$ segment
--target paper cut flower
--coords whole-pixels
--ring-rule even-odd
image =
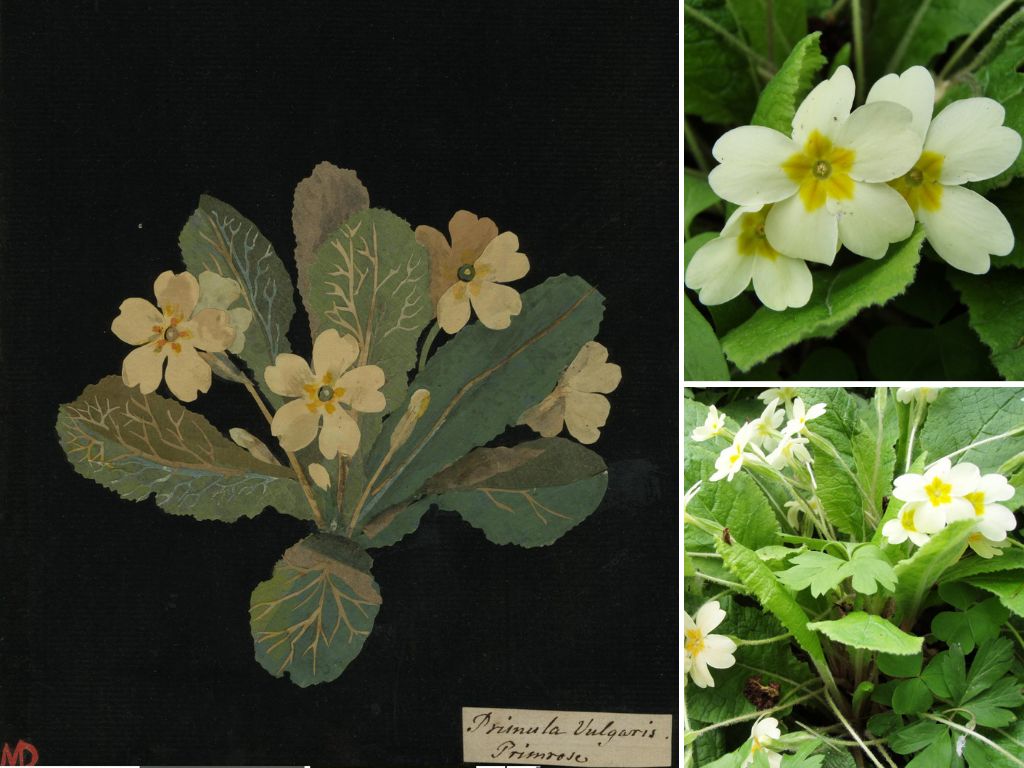
[[[227,311],[230,324],[235,330],[235,339],[226,351],[237,354],[243,351],[245,343],[245,332],[251,324],[253,316],[252,311],[246,307],[230,307],[243,296],[239,282],[210,271],[204,271],[198,276],[199,290],[198,302],[194,311],[199,312],[207,308],[212,308]]]
[[[702,442],[717,436],[723,434],[725,429],[725,413],[719,413],[716,407],[713,405],[708,408],[710,409],[703,425],[694,428],[692,435],[692,439],[697,442]]]
[[[124,359],[122,374],[125,384],[130,387],[138,386],[144,395],[154,392],[164,377],[171,392],[182,401],[193,402],[200,392],[207,392],[212,382],[212,372],[209,364],[196,351],[223,352],[234,342],[235,332],[225,311],[211,308],[197,310],[200,287],[196,277],[186,272],[177,274],[165,270],[154,282],[154,293],[159,309],[146,299],[130,298],[120,304],[120,314],[112,321],[111,329],[121,340],[138,347]]]
[[[711,601],[702,605],[693,618],[684,611],[684,673],[689,674],[694,683],[701,688],[714,687],[714,680],[708,668],[725,669],[732,667],[735,663],[734,653],[737,648],[736,643],[727,636],[710,634],[726,617],[726,613],[721,607],[719,601]]]
[[[467,211],[459,210],[449,222],[451,245],[441,232],[423,224],[416,229],[416,240],[427,249],[430,258],[431,294],[440,328],[454,335],[469,321],[471,305],[484,327],[496,330],[508,328],[512,317],[519,314],[523,305],[517,290],[502,284],[524,277],[530,269],[526,254],[518,252],[519,244],[517,236],[509,231],[499,234],[496,224],[489,218],[480,218]]]
[[[768,241],[765,234],[765,220],[773,206],[767,205],[759,209],[739,207],[727,221],[719,237],[710,241],[696,251],[686,271],[686,286],[699,291],[700,301],[706,305],[717,305],[735,298],[752,282],[757,296],[765,306],[777,311],[806,305],[813,289],[811,274],[805,262],[779,253]]]
[[[600,428],[604,426],[610,411],[609,400],[603,395],[614,391],[621,379],[621,370],[618,365],[607,362],[608,350],[600,343],[592,341],[585,344],[561,376],[555,388],[545,399],[522,414],[518,423],[525,424],[544,437],[553,437],[561,432],[564,424],[572,436],[582,444],[593,444],[600,436]]]
[[[386,401],[380,390],[385,380],[383,370],[374,364],[352,368],[359,355],[358,342],[350,335],[340,336],[336,330],[330,329],[319,334],[314,342],[312,370],[303,358],[290,353],[278,354],[274,364],[265,369],[266,381],[271,390],[282,396],[296,398],[283,406],[274,414],[271,430],[287,451],[297,451],[310,444],[319,432],[319,448],[324,458],[333,459],[338,455],[353,456],[359,447],[360,433],[358,425],[349,411],[375,413],[384,410]]]
[[[911,169],[890,183],[904,198],[924,228],[926,237],[938,255],[955,268],[974,274],[985,274],[991,266],[990,255],[1004,256],[1013,250],[1014,236],[1008,221],[998,208],[979,194],[960,185],[994,177],[1011,166],[1021,151],[1021,135],[1004,125],[1005,111],[1002,105],[992,99],[980,97],[958,100],[949,105],[932,120],[935,87],[931,74],[923,67],[915,65],[900,75],[890,74],[877,81],[869,93],[867,103],[898,102],[913,112],[913,125],[923,139],[923,148]]]
[[[779,727],[779,722],[776,718],[768,717],[757,720],[751,729],[751,748],[740,767],[746,768],[754,762],[756,755],[760,752],[766,757],[770,768],[780,768],[783,756],[766,746],[781,738],[781,731]]]

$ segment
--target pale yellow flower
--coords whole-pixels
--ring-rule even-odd
[[[526,424],[544,437],[553,437],[561,432],[564,424],[571,435],[581,443],[588,444],[596,442],[600,436],[600,428],[604,426],[610,411],[609,400],[603,395],[614,391],[621,379],[621,370],[618,365],[607,362],[608,350],[598,342],[592,341],[585,344],[562,375],[556,387],[545,399],[522,414],[518,423]]]
[[[359,447],[360,430],[349,410],[371,413],[383,411],[386,403],[384,395],[379,391],[385,380],[383,370],[374,364],[352,368],[359,355],[358,342],[350,335],[340,336],[336,330],[331,329],[321,333],[314,342],[312,370],[303,358],[289,353],[278,354],[275,364],[265,369],[266,384],[277,394],[295,399],[281,407],[275,414],[272,423],[272,433],[280,439],[282,447],[289,451],[297,451],[310,444],[319,432],[319,448],[325,458],[333,459],[340,453],[344,456],[353,456]]]
[[[210,307],[227,311],[231,326],[236,330],[234,341],[226,351],[237,354],[243,351],[245,343],[245,332],[249,327],[253,318],[252,310],[244,306],[230,307],[242,297],[242,288],[237,281],[223,276],[211,271],[203,271],[198,277],[200,291],[195,311],[198,312]]]
[[[440,327],[450,334],[455,334],[465,326],[471,316],[471,306],[484,326],[497,330],[508,328],[512,317],[519,314],[523,306],[517,290],[502,284],[524,277],[529,269],[529,261],[525,254],[518,252],[519,244],[517,236],[510,232],[498,233],[498,228],[492,220],[461,210],[452,217],[449,224],[451,243],[436,229],[423,225],[416,228],[416,240],[428,250],[431,264],[431,295]]]
[[[200,287],[196,277],[186,272],[178,274],[166,270],[154,282],[154,292],[159,308],[143,298],[129,298],[120,304],[120,313],[110,328],[121,340],[138,347],[124,359],[122,374],[125,384],[130,387],[138,386],[144,395],[154,392],[164,377],[171,392],[182,401],[194,401],[199,393],[208,391],[212,381],[211,367],[196,351],[223,352],[234,342],[235,332],[225,311],[213,308],[197,309]],[[164,376],[164,361],[168,364]]]

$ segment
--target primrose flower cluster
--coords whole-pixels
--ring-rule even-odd
[[[883,526],[882,532],[890,544],[901,544],[908,540],[920,547],[950,523],[961,520],[973,520],[976,524],[968,539],[969,546],[981,557],[990,558],[1001,553],[1000,549],[1006,546],[1007,533],[1016,527],[1015,517],[1011,510],[1000,502],[1009,501],[1016,492],[1005,476],[997,473],[983,475],[974,463],[962,462],[954,466],[949,458],[942,458],[927,468],[923,474],[909,473],[895,478],[892,496],[903,503],[896,515]]]
[[[740,294],[751,282],[759,299],[773,311],[806,305],[813,286],[808,262],[831,266],[841,245],[861,257],[882,259],[891,243],[907,239],[919,221],[936,253],[953,267],[977,275],[990,270],[990,255],[1004,256],[1012,251],[1015,237],[1007,220],[995,205],[962,184],[994,177],[1012,165],[1021,150],[1021,135],[1004,125],[1005,109],[989,98],[968,98],[951,103],[933,118],[936,85],[928,69],[918,66],[882,78],[873,85],[864,105],[852,110],[856,85],[849,67],[843,66],[811,91],[794,114],[790,136],[764,126],[744,126],[726,132],[711,151],[718,163],[707,178],[716,195],[738,206],[718,236],[696,251],[684,279],[706,305],[722,304]]]

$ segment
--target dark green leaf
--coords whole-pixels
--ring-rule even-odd
[[[684,107],[685,114],[698,116],[708,122],[722,124],[738,124],[747,122],[757,95],[747,57],[722,37],[708,22],[736,37],[738,33],[737,25],[724,0],[685,0],[686,21],[683,25],[684,51],[683,79],[686,96]]]
[[[921,444],[933,461],[969,445],[998,436],[1008,431],[1020,429],[1024,434],[1024,388],[951,388],[942,391],[935,402],[929,406],[928,416],[920,437]],[[1023,438],[1019,435],[1003,439],[992,440],[960,454],[956,461],[976,463],[984,474],[996,471],[1002,463],[1020,451]]]
[[[892,702],[892,707],[894,712],[905,715],[915,714],[928,711],[934,701],[932,693],[922,680],[918,678],[914,678],[900,682],[894,690]]]
[[[1001,375],[1011,380],[1024,378],[1024,274],[1016,271],[1001,271],[991,275],[975,276],[955,271],[949,277],[959,291],[969,311],[970,324],[991,351],[991,359]]]
[[[800,40],[791,51],[779,70],[766,86],[758,101],[751,124],[770,127],[788,136],[792,133],[792,120],[798,107],[811,88],[814,78],[826,61],[820,50],[820,32],[814,32]],[[763,3],[752,0],[763,8]]]
[[[686,379],[699,381],[704,380],[724,381],[729,379],[729,371],[718,338],[708,322],[692,303],[688,297],[684,295],[684,375]]]
[[[683,190],[684,194],[684,237],[690,238],[689,227],[695,217],[715,204],[720,200],[712,190],[708,183],[706,174],[686,168],[684,172]]]

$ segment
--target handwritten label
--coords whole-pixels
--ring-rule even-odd
[[[656,715],[463,707],[462,712],[464,762],[515,765],[591,766],[595,768],[657,768],[672,765],[672,715]]]

